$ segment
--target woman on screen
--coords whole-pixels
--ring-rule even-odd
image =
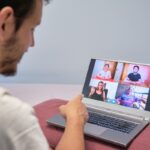
[[[88,97],[92,99],[103,101],[107,100],[106,99],[105,85],[106,84],[102,81],[101,81],[97,84],[99,85],[95,88],[96,87],[91,87],[91,89]]]

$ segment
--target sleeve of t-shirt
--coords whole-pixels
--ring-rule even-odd
[[[102,69],[99,73],[100,76],[104,76],[104,73]]]
[[[141,75],[139,73],[139,79],[141,79]]]
[[[129,81],[131,79],[131,75],[133,74],[129,73],[128,75]]]
[[[46,139],[40,127],[37,119],[35,115],[34,111],[32,107],[22,102],[16,98],[8,94],[4,94],[2,98],[4,102],[4,106],[1,108],[5,109],[2,111],[4,112],[3,119],[4,124],[3,129],[3,135],[7,141],[4,141],[8,147],[8,149],[15,150],[46,150],[50,149]]]

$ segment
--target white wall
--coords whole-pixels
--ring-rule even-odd
[[[36,38],[36,46],[30,50],[24,57],[19,67],[18,73],[16,77],[0,77],[0,82],[7,83],[7,82],[12,83],[16,82],[23,83],[73,83],[78,84],[84,82],[84,78],[87,70],[90,58],[103,58],[127,60],[132,61],[136,61],[144,63],[150,63],[150,13],[150,0],[53,0],[49,5],[44,8],[43,17],[43,21],[41,25],[37,30],[35,34]]]

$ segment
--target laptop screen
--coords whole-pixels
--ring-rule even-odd
[[[113,61],[107,60],[91,59],[85,82],[83,89],[83,93],[85,97],[89,98],[92,100],[102,101],[108,103],[139,109],[144,110],[150,110],[150,79],[150,66],[148,65],[140,64],[136,63]]]

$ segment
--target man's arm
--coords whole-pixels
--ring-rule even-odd
[[[84,140],[84,126],[86,119],[87,121],[88,115],[85,105],[81,102],[82,97],[83,96],[79,95],[67,104],[63,106],[60,107],[60,111],[62,115],[66,118],[66,127],[63,135],[61,139],[56,148],[56,150],[83,150],[85,149]]]

